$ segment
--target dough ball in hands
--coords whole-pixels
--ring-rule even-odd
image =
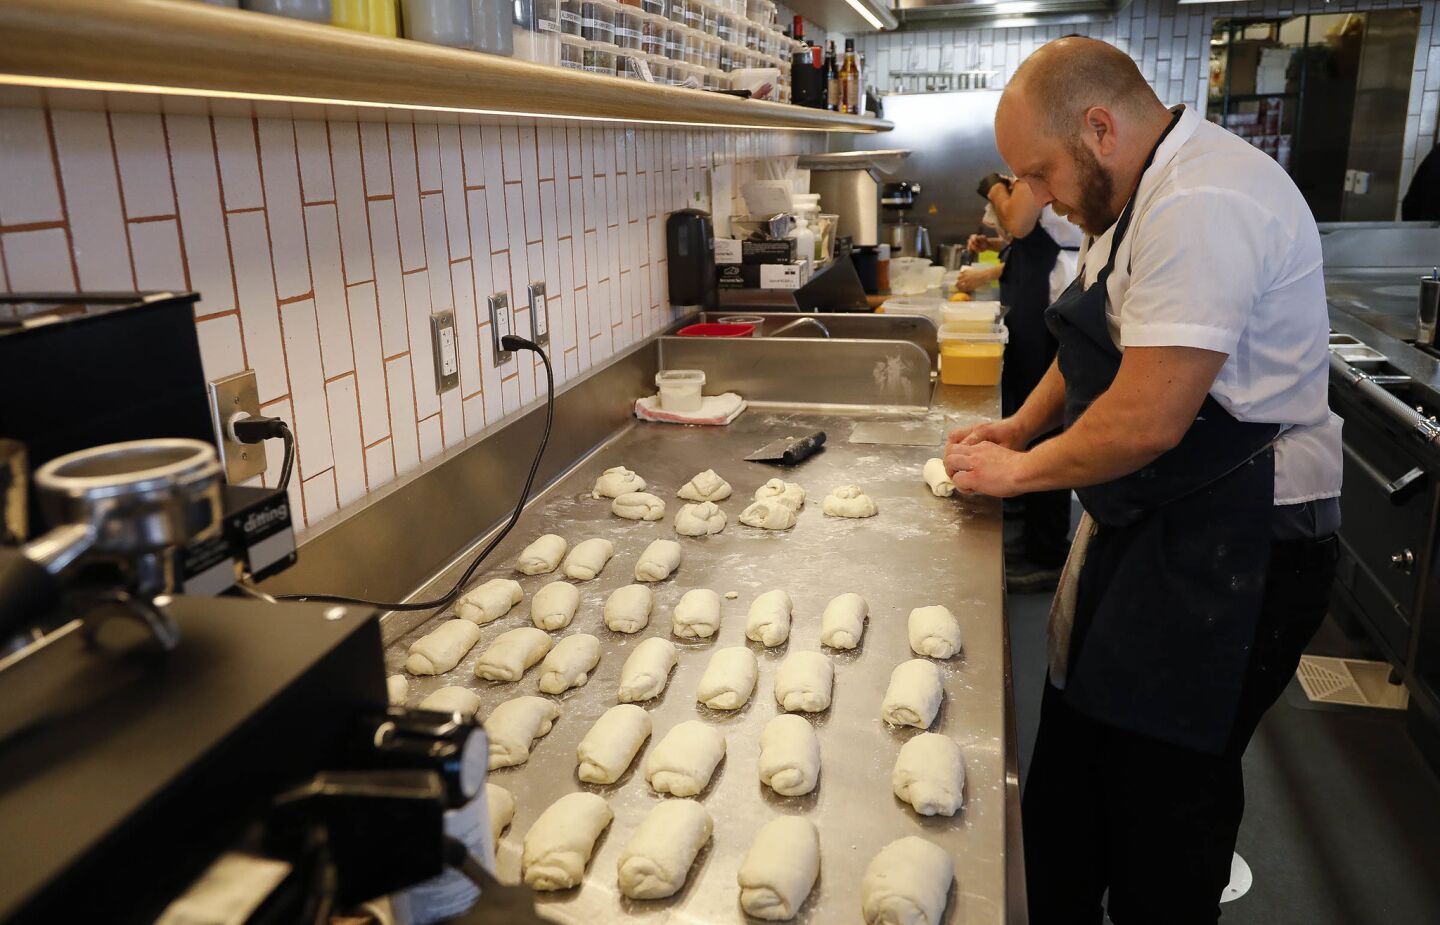
[[[741,908],[748,915],[762,920],[781,921],[794,918],[810,893],[818,876],[820,863],[820,847],[818,833],[813,823],[800,816],[780,816],[767,823],[757,832],[737,874]]]
[[[714,710],[735,710],[741,708],[749,699],[755,686],[758,674],[758,665],[754,653],[744,646],[722,648],[714,652],[697,687],[696,700]]]
[[[489,681],[510,682],[518,680],[550,650],[552,642],[547,632],[531,626],[514,629],[500,634],[480,656],[474,668],[475,677]]]
[[[606,627],[614,632],[637,633],[648,625],[650,614],[653,608],[654,593],[647,585],[633,584],[616,590],[608,597],[604,606],[604,619]]]
[[[861,883],[862,912],[866,925],[937,925],[941,922],[954,873],[951,858],[943,848],[918,836],[909,836],[890,843],[879,851],[867,868]]]
[[[559,694],[569,689],[579,687],[585,684],[600,658],[600,644],[596,636],[580,633],[565,637],[549,651],[540,667],[539,690],[549,694]]]
[[[923,732],[909,739],[901,748],[892,773],[892,786],[896,796],[909,804],[921,815],[954,815],[963,804],[964,775],[963,757],[959,744],[948,736],[927,732]]]
[[[465,594],[455,605],[455,616],[479,625],[485,625],[506,615],[515,604],[519,603],[523,596],[523,589],[519,583],[510,579],[493,579]]]
[[[555,570],[564,556],[568,547],[566,540],[557,534],[544,534],[527,546],[517,559],[516,570],[527,575],[545,574]]]
[[[703,536],[721,532],[727,524],[727,516],[714,502],[690,503],[682,507],[675,519],[675,529],[678,534],[688,536]]]
[[[763,593],[753,602],[747,614],[746,635],[749,640],[760,642],[767,647],[775,647],[785,643],[789,636],[793,609],[791,598],[786,591],[777,589]]]
[[[675,645],[666,638],[652,637],[641,642],[627,658],[622,667],[617,697],[620,703],[644,702],[660,695],[668,684],[669,675],[678,662],[678,655]]]
[[[456,684],[439,688],[421,700],[418,709],[446,713],[456,713],[468,718],[474,716],[481,705],[481,699],[478,694],[468,688]]]
[[[671,896],[681,889],[698,854],[710,837],[713,825],[710,815],[699,803],[691,800],[669,800],[656,805],[645,818],[623,850],[617,865],[618,886],[622,894],[631,899],[659,899]]]
[[[603,785],[612,784],[623,775],[652,731],[652,722],[648,712],[633,704],[621,704],[608,709],[587,732],[577,748],[577,777],[584,782]]]
[[[563,581],[555,581],[546,585],[536,592],[532,600],[531,611],[532,622],[539,629],[551,631],[565,628],[572,621],[580,603],[580,592],[575,586]]]
[[[617,466],[605,470],[593,486],[592,497],[596,499],[605,498],[615,498],[623,494],[634,492],[642,492],[647,486],[646,481],[631,470],[623,466]]]
[[[525,836],[522,851],[522,878],[525,884],[536,890],[546,891],[567,889],[581,884],[597,839],[613,819],[613,812],[602,797],[589,792],[574,792],[561,797],[542,812]]]
[[[948,497],[953,495],[956,490],[954,483],[946,472],[943,458],[931,458],[924,465],[922,472],[922,477],[933,494],[938,497]]]
[[[655,495],[645,492],[628,492],[617,497],[612,503],[612,513],[624,519],[644,521],[658,521],[664,517],[666,508],[665,502]]]
[[[829,659],[819,652],[803,651],[790,653],[780,665],[776,674],[774,692],[777,703],[787,712],[822,712],[830,707],[833,683],[833,667]]]
[[[614,553],[613,544],[608,540],[601,538],[590,538],[574,546],[566,558],[562,568],[567,577],[581,581],[591,580],[601,573]]]
[[[893,725],[906,725],[927,730],[933,722],[943,698],[943,681],[939,668],[932,662],[925,659],[911,659],[894,668],[882,705],[882,719]]]
[[[684,594],[675,607],[672,618],[672,632],[676,637],[690,639],[700,639],[709,638],[715,634],[719,625],[721,613],[721,603],[719,595],[711,589],[692,589]]]
[[[838,486],[827,496],[822,504],[823,513],[828,516],[847,518],[866,518],[876,516],[877,508],[873,500],[856,485]]]
[[[434,630],[412,643],[409,649],[405,669],[413,675],[427,676],[445,673],[457,665],[479,640],[481,633],[478,625],[466,619],[451,619],[443,622]]]
[[[645,761],[645,776],[652,789],[657,793],[685,797],[694,796],[705,790],[716,767],[726,754],[726,740],[717,730],[700,721],[690,720],[672,727],[651,751]]]
[[[733,487],[711,468],[697,474],[688,482],[680,488],[676,495],[682,499],[695,502],[719,502],[731,496]]]
[[[755,501],[778,499],[797,511],[804,506],[806,495],[804,489],[797,483],[784,481],[777,478],[771,478],[755,492],[753,497]]]
[[[791,506],[780,498],[769,498],[755,501],[744,509],[739,517],[740,522],[746,525],[768,530],[787,530],[793,528],[797,520],[797,508]]]
[[[674,540],[654,540],[648,545],[637,562],[635,570],[635,580],[643,582],[656,582],[665,580],[678,568],[683,558],[682,546]]]
[[[552,701],[536,696],[523,696],[502,703],[493,710],[483,723],[489,742],[489,770],[520,765],[528,761],[533,740],[548,734],[559,714],[559,709]]]
[[[913,609],[908,617],[908,635],[911,648],[918,655],[944,659],[951,658],[960,651],[962,643],[960,626],[957,620],[945,606],[934,605]]]
[[[823,611],[820,638],[822,645],[839,650],[851,650],[858,646],[863,636],[869,606],[860,594],[846,593],[833,598]]]
[[[798,796],[810,793],[817,785],[821,764],[819,741],[813,727],[804,719],[793,714],[782,714],[771,719],[762,731],[759,764],[760,781],[781,796]]]

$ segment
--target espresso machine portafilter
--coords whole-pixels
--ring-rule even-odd
[[[93,632],[103,620],[118,613],[141,619],[164,649],[173,648],[179,639],[173,622],[163,611],[164,596],[177,590],[178,553],[189,541],[218,535],[222,522],[222,471],[215,449],[203,441],[185,438],[158,438],[110,444],[66,454],[44,464],[33,474],[39,507],[49,531],[17,547],[0,547],[0,638],[27,629],[57,604],[62,589],[82,571],[96,569],[113,578],[88,595],[95,607],[86,616],[87,628]]]

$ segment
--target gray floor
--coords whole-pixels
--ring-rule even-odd
[[[1247,808],[1237,850],[1252,868],[1255,883],[1247,895],[1223,906],[1223,922],[1232,925],[1369,925],[1432,925],[1440,922],[1440,781],[1411,742],[1399,712],[1310,707],[1294,682],[1291,690],[1267,713],[1245,757]],[[1045,669],[1044,650],[1050,595],[1010,595],[1008,609],[1012,635],[1017,721],[1023,781],[1033,746]],[[1348,639],[1329,621],[1309,648],[1313,654],[1370,657],[1363,640]]]

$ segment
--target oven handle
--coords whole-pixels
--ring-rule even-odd
[[[1425,472],[1421,467],[1416,466],[1392,480],[1387,478],[1384,474],[1349,445],[1345,444],[1342,448],[1345,457],[1376,484],[1392,504],[1400,505],[1423,486]]]

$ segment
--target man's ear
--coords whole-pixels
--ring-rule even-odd
[[[1098,158],[1105,158],[1113,154],[1116,149],[1116,122],[1114,116],[1106,107],[1095,106],[1086,110],[1084,115],[1085,125],[1085,136]]]

